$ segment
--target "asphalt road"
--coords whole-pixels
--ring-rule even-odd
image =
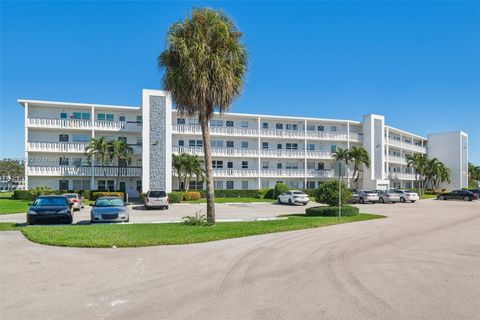
[[[480,202],[462,202],[426,200],[411,204],[379,205],[362,205],[362,211],[387,214],[388,218],[320,228],[181,246],[165,246],[129,249],[92,249],[51,247],[30,243],[17,231],[0,232],[0,284],[1,292],[0,319],[7,319],[308,319],[480,319]]]

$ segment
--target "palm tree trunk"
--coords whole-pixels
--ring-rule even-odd
[[[213,179],[213,171],[211,151],[211,142],[209,129],[208,124],[208,120],[206,116],[200,113],[200,123],[202,131],[205,165],[206,180],[207,200],[207,221],[213,224],[215,223],[214,186]]]

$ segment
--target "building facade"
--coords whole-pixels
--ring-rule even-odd
[[[371,164],[369,168],[362,168],[357,186],[367,189],[409,188],[414,186],[415,174],[407,165],[406,156],[414,154],[427,154],[444,162],[452,170],[452,183],[447,188],[459,188],[467,186],[468,148],[468,136],[462,132],[434,134],[424,137],[386,125],[384,115],[366,114],[361,121],[230,113],[215,116],[210,123],[215,189],[250,189],[271,188],[279,181],[285,182],[292,188],[316,188],[320,182],[335,177],[332,154],[340,148],[349,148],[353,146],[364,146],[370,154]],[[120,189],[124,190],[132,197],[151,189],[175,190],[182,187],[172,168],[172,154],[189,153],[203,157],[203,142],[198,120],[182,116],[173,108],[171,99],[167,92],[159,90],[143,90],[141,107],[114,106],[27,100],[18,100],[25,109],[25,125],[26,187],[47,186],[53,189],[79,189],[110,190],[115,188],[116,177],[120,176]],[[88,162],[85,156],[85,148],[92,137],[104,137],[108,140],[123,140],[134,149],[134,157],[128,166],[109,161],[104,167],[95,162]],[[200,189],[205,187],[202,181],[191,181],[190,189]],[[352,169],[347,174],[351,176]]]

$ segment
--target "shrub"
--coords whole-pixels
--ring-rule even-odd
[[[339,193],[339,182],[336,180],[329,180],[322,183],[315,193],[315,197],[317,202],[326,204],[332,206],[338,205],[339,199],[338,201]],[[345,182],[342,182],[341,191],[341,204],[347,204],[352,194],[347,189]]]
[[[302,191],[310,197],[315,197],[316,193],[316,190],[318,189],[303,189],[300,191]]]
[[[95,201],[97,198],[107,196],[117,196],[123,199],[125,199],[125,195],[124,192],[113,192],[99,191],[95,191],[97,192],[93,192],[92,191],[90,200],[91,200]]]
[[[198,211],[197,213],[196,211],[195,216],[187,216],[182,218],[183,220],[183,224],[190,226],[210,226],[211,224],[207,219],[205,215],[200,215]]]
[[[197,191],[189,191],[184,194],[183,200],[187,201],[194,200],[199,200],[201,197],[201,193]]]
[[[277,182],[274,188],[274,198],[278,197],[281,194],[289,190],[289,188],[285,183]]]
[[[266,199],[273,199],[277,198],[275,197],[275,193],[273,187],[272,189],[268,189],[268,191],[265,196]]]
[[[257,192],[257,196],[255,197],[262,199],[266,198],[266,196],[268,193],[270,189],[266,188],[262,189],[259,189]]]
[[[57,194],[58,191],[51,190],[49,187],[40,186],[32,189],[26,190],[15,190],[13,193],[12,198],[18,200],[35,200],[35,198],[41,195],[44,195]]]
[[[306,215],[309,216],[338,216],[338,206],[318,206],[316,207],[307,208],[306,210]],[[342,216],[353,216],[358,215],[359,211],[360,210],[356,207],[348,206],[344,206],[341,208],[341,212]]]
[[[184,192],[175,191],[168,194],[169,202],[170,203],[179,203],[183,200],[184,196]]]

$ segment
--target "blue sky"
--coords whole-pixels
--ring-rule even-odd
[[[257,113],[361,120],[362,115],[368,113],[385,114],[387,124],[424,135],[433,132],[463,130],[470,135],[470,160],[480,165],[480,2],[173,2],[1,2],[0,73],[0,157],[22,157],[24,148],[23,109],[16,102],[18,98],[127,105],[140,105],[142,88],[161,88],[161,72],[156,65],[156,57],[164,49],[166,29],[174,22],[185,17],[194,6],[220,8],[231,16],[244,34],[243,40],[249,51],[249,70],[243,94],[231,108],[236,112]]]

